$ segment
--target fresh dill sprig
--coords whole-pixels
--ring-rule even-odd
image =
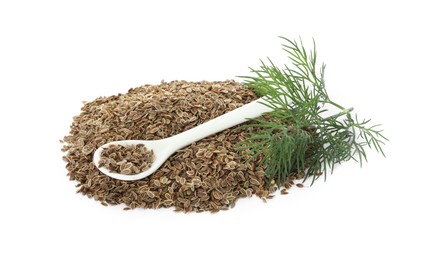
[[[274,180],[280,187],[292,173],[304,172],[304,178],[313,177],[312,183],[320,176],[332,172],[336,164],[352,159],[362,164],[367,158],[365,147],[372,148],[384,155],[382,146],[387,139],[377,125],[369,126],[370,120],[359,120],[357,115],[352,115],[353,108],[345,108],[330,99],[326,90],[324,78],[325,64],[318,68],[316,64],[317,56],[315,41],[311,51],[307,52],[302,42],[292,41],[284,37],[280,37],[286,42],[282,46],[293,67],[286,66],[278,68],[269,57],[266,62],[262,60],[259,69],[250,68],[252,76],[243,76],[246,85],[253,89],[260,96],[265,96],[264,105],[274,109],[268,115],[253,119],[253,123],[242,126],[253,130],[247,139],[239,143],[237,149],[247,151],[249,161],[262,156],[260,165],[265,166],[265,176],[267,181]],[[331,115],[326,115],[329,105],[340,111]]]

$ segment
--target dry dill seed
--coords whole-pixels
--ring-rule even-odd
[[[136,145],[123,146],[121,145],[110,145],[104,148],[101,154],[101,158],[98,166],[107,168],[110,172],[114,172],[127,175],[136,174],[145,171],[150,167],[153,160],[153,151],[149,150],[142,144],[138,144]]]
[[[257,167],[259,160],[246,162],[246,151],[238,151],[234,148],[238,142],[247,138],[251,130],[234,127],[203,139],[176,152],[152,175],[137,181],[124,181],[113,179],[101,173],[93,164],[93,154],[98,147],[108,142],[119,140],[154,140],[166,138],[194,127],[252,101],[257,98],[254,92],[242,84],[233,81],[213,82],[196,82],[174,81],[169,83],[163,82],[159,85],[148,85],[131,89],[127,93],[108,97],[102,97],[84,104],[79,115],[74,118],[69,135],[64,138],[62,150],[67,152],[65,156],[69,179],[79,182],[78,192],[109,205],[126,204],[125,210],[141,208],[175,207],[174,211],[216,212],[234,207],[237,199],[256,195],[264,200],[272,198],[271,194],[278,189],[273,183],[265,187],[264,170]],[[124,169],[137,168],[136,163],[126,158]],[[118,169],[123,165],[113,158],[112,165]],[[138,158],[138,153],[130,156]],[[294,175],[289,180],[295,180]]]

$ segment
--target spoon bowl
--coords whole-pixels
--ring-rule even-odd
[[[97,149],[94,154],[93,161],[100,171],[105,174],[113,178],[121,180],[130,181],[137,180],[148,176],[153,173],[176,151],[171,148],[173,147],[170,143],[170,137],[166,139],[156,140],[126,140],[110,142],[105,144]],[[101,156],[103,149],[108,147],[111,145],[117,145],[126,146],[137,145],[142,144],[149,150],[153,150],[153,160],[150,167],[146,171],[136,174],[129,175],[111,172],[107,168],[103,167],[98,167]]]

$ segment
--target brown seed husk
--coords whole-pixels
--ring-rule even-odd
[[[174,81],[169,83],[163,82],[159,85],[147,85],[129,90],[128,93],[98,98],[94,101],[85,103],[79,115],[74,117],[70,134],[63,139],[66,165],[70,179],[80,182],[78,192],[109,205],[126,204],[126,209],[145,208],[175,207],[175,211],[189,212],[193,211],[200,212],[207,211],[216,212],[233,207],[238,198],[256,195],[265,199],[277,189],[272,183],[266,186],[263,175],[264,169],[257,167],[260,157],[246,164],[246,151],[236,151],[236,144],[248,137],[250,129],[234,127],[203,139],[176,152],[152,175],[137,181],[124,181],[113,179],[103,174],[94,166],[92,158],[95,151],[98,147],[108,142],[120,140],[155,140],[165,138],[187,130],[254,100],[257,98],[254,92],[242,84],[233,81],[213,82],[196,82]],[[124,165],[127,168],[137,167]]]
[[[110,145],[107,147],[103,148],[99,162],[99,167],[105,167],[111,172],[129,175],[136,174],[148,170],[150,167],[153,160],[153,151],[150,150],[142,144],[132,145],[127,146],[117,145]]]

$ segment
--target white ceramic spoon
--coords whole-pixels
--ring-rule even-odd
[[[95,151],[93,160],[95,165],[103,173],[111,177],[116,179],[129,181],[142,179],[152,174],[177,150],[187,146],[192,143],[211,135],[239,124],[273,110],[273,109],[261,103],[266,102],[263,97],[220,116],[186,131],[168,138],[157,140],[153,140],[149,141],[145,140],[127,140],[110,142],[103,145]],[[153,150],[154,156],[154,160],[151,165],[146,171],[131,175],[127,175],[109,172],[107,168],[103,167],[99,167],[99,163],[103,149],[111,145],[121,145],[123,146],[136,145],[139,144],[144,144],[149,150]]]

